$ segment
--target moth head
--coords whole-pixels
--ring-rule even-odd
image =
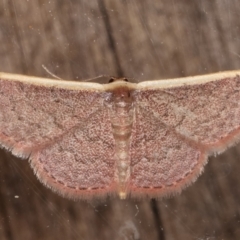
[[[119,82],[129,82],[127,78],[120,78],[112,77],[110,78],[108,83]]]

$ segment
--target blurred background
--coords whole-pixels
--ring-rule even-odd
[[[1,0],[0,5],[0,71],[43,77],[52,77],[43,69],[42,65],[46,66],[51,72],[64,79],[81,80],[101,75],[132,77],[138,81],[181,77],[222,71],[240,69],[240,2],[236,0],[211,0],[185,1],[173,0],[169,1],[157,0],[90,0],[27,0],[23,1],[11,0]],[[183,191],[181,195],[175,196],[168,199],[151,200],[147,199],[121,201],[115,198],[109,198],[103,201],[88,202],[65,199],[43,186],[36,178],[27,160],[20,160],[4,150],[0,150],[0,240],[52,239],[81,240],[133,240],[137,239],[166,240],[187,240],[240,239],[240,144],[221,155],[210,158],[204,172],[195,183]]]

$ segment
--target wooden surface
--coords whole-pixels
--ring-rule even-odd
[[[103,74],[128,77],[143,80],[189,76],[228,70],[240,69],[240,23],[239,18],[240,4],[238,0],[165,1],[135,0],[124,1],[108,0],[71,0],[67,1],[53,0],[49,1],[41,0],[22,1],[4,0],[0,4],[0,71],[45,77],[50,77],[42,67],[42,63],[53,73],[64,79],[85,79]],[[102,202],[97,201],[87,202],[64,199],[43,186],[37,179],[27,161],[18,159],[6,151],[0,149],[0,239],[19,240],[37,239],[96,240],[149,239],[153,240],[228,239],[240,239],[240,144],[217,157],[212,157],[200,178],[190,187],[183,191],[181,195],[168,199],[152,200],[146,199],[121,201],[117,199],[108,199]]]

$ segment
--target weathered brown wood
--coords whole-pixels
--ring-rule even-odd
[[[60,77],[66,79],[83,79],[103,74],[110,75],[121,75],[139,80],[155,79],[195,75],[240,68],[240,47],[239,43],[240,29],[239,18],[240,4],[238,0],[226,1],[222,0],[182,1],[117,1],[109,0],[89,1],[85,0],[77,1],[21,1],[5,0],[0,3],[0,72],[19,73],[44,77],[49,76],[41,66],[43,64]],[[169,199],[154,201],[144,199],[140,201],[111,199],[101,202],[96,201],[92,203],[80,202],[64,199],[47,189],[37,180],[29,166],[28,162],[17,159],[5,151],[0,150],[0,239],[143,239],[239,239],[240,233],[239,229],[240,211],[239,203],[240,197],[239,158],[240,152],[239,145],[216,158],[212,157],[203,174],[195,183],[180,195]]]

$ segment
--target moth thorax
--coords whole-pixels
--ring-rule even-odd
[[[111,120],[113,129],[113,133],[116,138],[120,140],[128,139],[130,137],[131,133],[132,126],[133,120],[133,109],[134,111],[133,101],[129,90],[125,89],[121,89],[113,93],[112,97],[111,112]]]

